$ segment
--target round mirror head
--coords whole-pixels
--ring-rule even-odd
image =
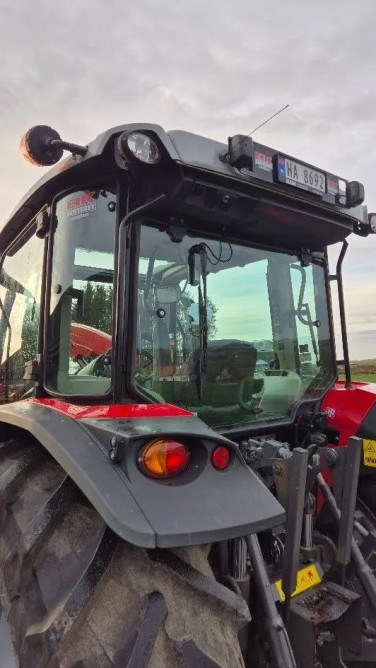
[[[47,126],[38,125],[33,127],[26,132],[23,136],[20,143],[20,150],[25,159],[32,164],[38,166],[49,166],[53,165],[59,161],[64,153],[61,147],[52,145],[51,142],[61,140],[60,135],[54,130]]]

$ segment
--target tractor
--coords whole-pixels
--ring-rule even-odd
[[[338,668],[376,665],[376,477],[376,391],[370,384],[352,383],[345,322],[342,264],[351,233],[366,237],[375,232],[374,219],[364,205],[363,186],[254,141],[250,136],[234,135],[224,143],[182,131],[165,132],[159,125],[134,123],[109,129],[87,146],[70,143],[49,126],[34,126],[21,138],[21,152],[32,164],[52,167],[19,203],[0,232],[0,619],[1,663],[18,667],[157,668]],[[330,284],[337,283],[346,381],[338,382]],[[335,273],[329,271],[328,247],[342,243]]]

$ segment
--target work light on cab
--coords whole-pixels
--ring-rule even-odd
[[[188,464],[190,457],[190,452],[187,446],[177,441],[168,439],[156,439],[144,446],[141,451],[138,459],[139,465],[144,474],[156,478],[160,479],[172,477],[184,471]]]
[[[347,183],[346,188],[346,197],[347,205],[353,207],[361,205],[363,203],[365,196],[364,190],[364,186],[360,183],[356,181],[352,181]]]
[[[161,152],[158,145],[148,134],[136,131],[122,133],[119,139],[119,150],[123,157],[129,160],[135,160],[140,161],[146,165],[153,165],[158,163],[161,158]]]

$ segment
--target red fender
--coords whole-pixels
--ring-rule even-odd
[[[353,382],[351,388],[346,388],[344,381],[338,381],[334,387],[325,396],[322,406],[322,410],[326,412],[328,416],[328,427],[339,431],[339,445],[346,445],[348,441],[349,437],[356,435],[364,420],[370,410],[376,403],[376,384],[363,382]]]

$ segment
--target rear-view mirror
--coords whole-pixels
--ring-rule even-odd
[[[176,303],[180,296],[180,289],[176,286],[161,286],[156,289],[156,298],[159,304],[169,304]]]

